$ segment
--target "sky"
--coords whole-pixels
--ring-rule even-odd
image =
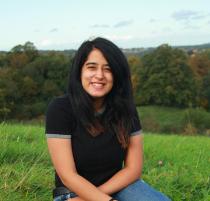
[[[210,43],[210,0],[204,0],[133,0],[6,0],[0,0],[0,50],[8,51],[18,44],[23,44],[28,41],[33,42],[37,49],[44,50],[56,50],[77,49],[82,42],[89,39],[100,36],[109,39],[122,48],[127,48],[156,47],[162,44],[168,44],[172,46],[181,45],[190,45]]]

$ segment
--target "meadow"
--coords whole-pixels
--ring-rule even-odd
[[[174,201],[210,201],[210,138],[207,136],[184,136],[144,133],[144,165],[142,178],[147,182],[170,197]],[[1,150],[0,155],[0,201],[47,201],[52,200],[51,193],[54,177],[53,170],[47,150],[45,134],[43,125],[11,124],[2,122],[0,125],[0,146]]]

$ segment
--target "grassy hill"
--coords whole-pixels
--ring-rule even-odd
[[[138,108],[139,115],[143,126],[144,131],[148,132],[161,133],[165,133],[170,134],[177,133],[187,135],[203,135],[210,136],[210,112],[205,111],[204,109],[198,108],[188,108],[184,109],[168,107],[160,106],[141,106],[139,107]]]
[[[210,200],[210,165],[210,137],[191,137],[171,135],[170,136],[162,135],[153,135],[146,132],[144,147],[145,152],[144,159],[143,179],[153,186],[171,197],[173,201],[206,201]],[[20,201],[47,201],[51,200],[51,190],[53,187],[53,180],[54,178],[53,171],[47,150],[43,126],[16,124],[10,124],[2,123],[0,126],[0,145],[1,149],[0,156],[0,201],[9,201],[13,200]]]

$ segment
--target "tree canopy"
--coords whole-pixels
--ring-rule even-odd
[[[142,56],[129,54],[127,57],[131,72],[131,78],[133,86],[134,97],[137,105],[160,105],[178,107],[201,107],[210,110],[210,49],[204,52],[194,53],[189,55],[185,52],[177,48],[173,48],[168,45],[162,45]],[[53,97],[65,94],[68,80],[69,69],[71,65],[74,52],[70,51],[57,52],[55,51],[49,51],[45,52],[37,50],[33,43],[28,41],[24,44],[15,46],[8,52],[0,52],[0,120],[11,119],[27,119],[43,117],[47,105]]]

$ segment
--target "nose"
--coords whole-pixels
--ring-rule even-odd
[[[95,77],[99,79],[103,79],[104,75],[103,70],[102,68],[98,68],[96,72]]]

